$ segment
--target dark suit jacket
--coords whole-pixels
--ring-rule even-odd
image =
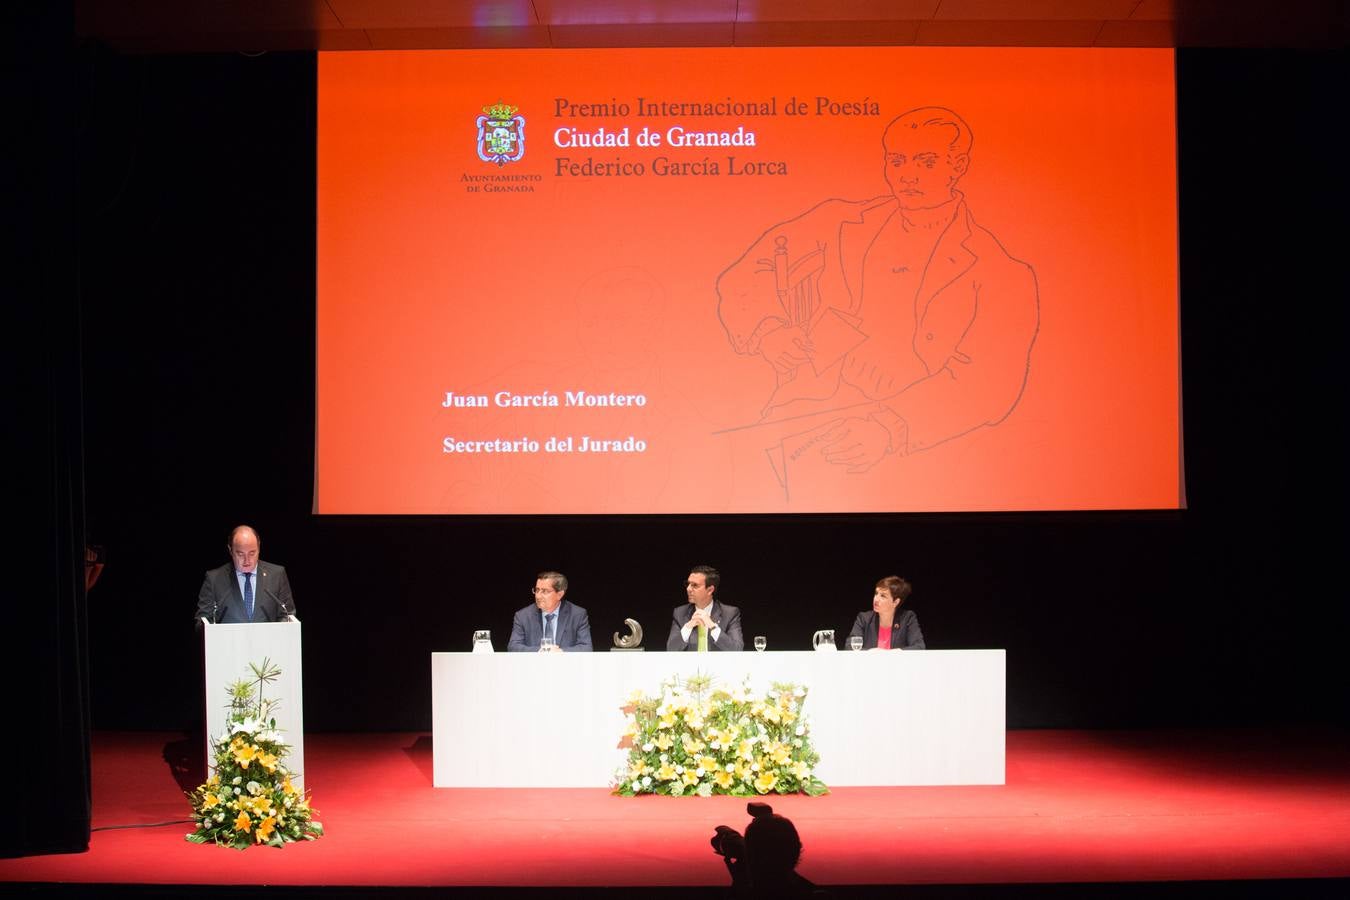
[[[711,605],[711,619],[719,625],[719,637],[715,642],[709,633],[709,651],[740,651],[744,649],[739,608],[723,604],[714,599]],[[674,610],[672,624],[667,644],[667,651],[696,651],[698,647],[698,634],[697,629],[692,630],[686,643],[681,634],[683,628],[692,618],[694,610],[693,604],[686,603]]]
[[[194,621],[199,626],[202,619],[222,624],[246,622],[244,602],[232,562],[207,572],[201,587]],[[253,581],[255,605],[252,622],[276,622],[296,612],[290,585],[284,567],[261,561],[257,565]]]
[[[910,610],[899,610],[893,621],[891,635],[891,649],[925,649],[925,642],[915,613]],[[863,649],[875,648],[878,642],[879,616],[875,611],[868,611],[857,614],[850,636],[861,635],[864,639]]]
[[[588,619],[586,610],[564,599],[557,610],[559,616],[554,625],[555,641],[564,652],[591,652],[593,648]],[[540,611],[537,605],[530,604],[515,613],[507,651],[512,652],[537,652],[540,646],[543,628]]]

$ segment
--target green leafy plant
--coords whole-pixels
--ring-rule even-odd
[[[803,793],[814,797],[828,792],[828,787],[813,774],[820,757],[811,746],[808,720],[801,714],[808,690],[792,683],[774,683],[764,695],[754,696],[747,683],[736,689],[716,688],[710,676],[698,675],[683,680],[673,679],[662,684],[659,696],[651,697],[637,690],[624,708],[628,718],[622,745],[630,747],[627,765],[616,774],[614,792],[627,797],[641,794],[750,796],[771,793]]]
[[[277,727],[273,713],[280,705],[279,698],[265,699],[262,691],[282,674],[280,668],[266,658],[260,663],[250,663],[251,678],[236,681],[226,687],[230,708],[225,733],[213,739],[212,772],[206,782],[187,794],[198,827],[185,838],[196,843],[213,843],[242,850],[257,844],[278,847],[290,842],[316,839],[324,834],[322,824],[314,820],[308,793],[293,785],[294,774],[284,762],[290,750]]]

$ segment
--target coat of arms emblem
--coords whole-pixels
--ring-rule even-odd
[[[484,114],[477,117],[477,152],[480,159],[500,166],[518,161],[523,157],[525,146],[525,117],[517,114],[518,108],[499,101],[494,105],[481,107]]]

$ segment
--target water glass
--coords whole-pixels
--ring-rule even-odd
[[[550,652],[555,645],[555,639],[547,637],[542,637],[540,644],[540,652]]]
[[[862,636],[854,635],[849,637],[849,646],[852,651],[859,651],[862,649],[864,641]]]
[[[767,645],[767,641],[765,636],[755,636],[753,640],[754,649],[758,652],[761,652],[765,650]]]

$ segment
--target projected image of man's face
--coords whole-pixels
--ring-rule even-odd
[[[953,148],[954,129],[948,126],[936,125],[911,126],[902,119],[893,124],[886,132],[883,142],[885,150],[885,178],[902,209],[921,209],[939,206],[952,199],[952,190],[967,167],[969,157]]]

